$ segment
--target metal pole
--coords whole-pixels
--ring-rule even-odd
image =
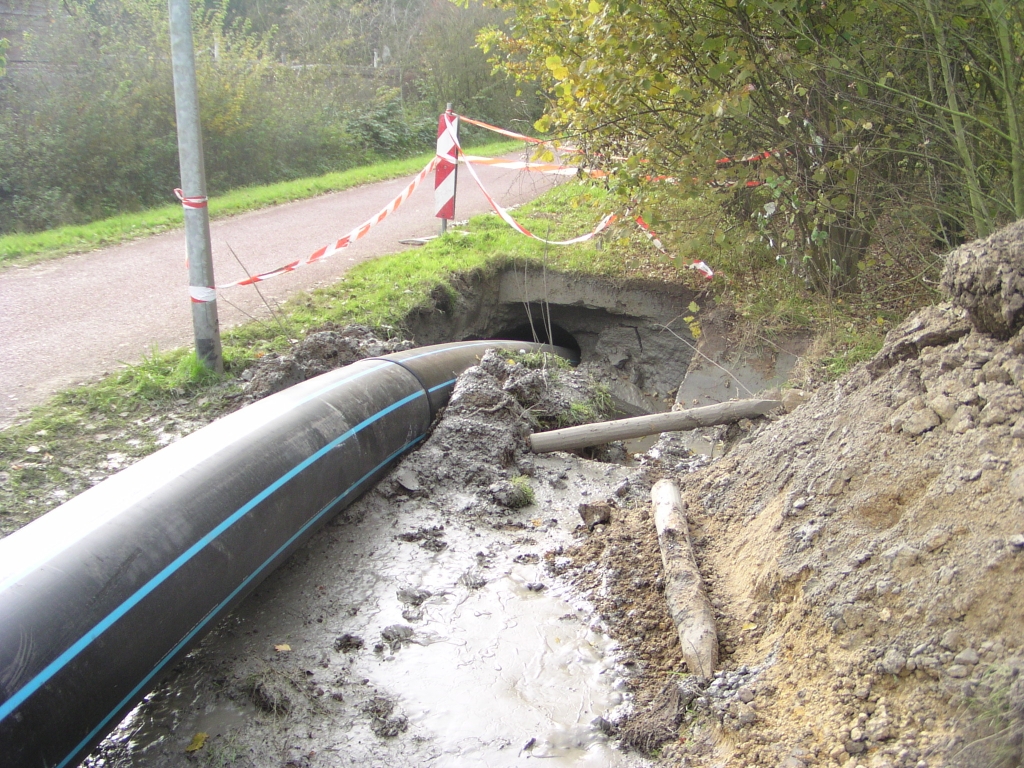
[[[206,205],[206,184],[191,22],[190,0],[168,0],[174,88],[181,183],[185,205],[184,212],[191,304],[197,357],[203,364],[219,373],[223,371],[222,353],[215,293],[208,211]]]

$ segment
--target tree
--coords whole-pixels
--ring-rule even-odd
[[[830,293],[850,289],[878,222],[897,202],[908,205],[921,224],[937,232],[944,217],[965,233],[1013,215],[1018,205],[998,193],[1001,179],[1012,176],[1020,153],[1021,74],[1019,6],[1000,0],[926,0],[926,6],[943,2],[945,17],[896,0],[840,0],[824,3],[802,0],[550,0],[541,7],[526,0],[494,0],[497,6],[515,15],[509,32],[491,30],[481,42],[501,50],[500,66],[518,77],[540,77],[551,93],[547,113],[538,127],[566,133],[617,174],[617,184],[632,197],[704,193],[707,182],[733,180],[746,200],[739,206],[767,240],[817,288]],[[643,183],[649,177],[669,176],[686,181],[668,190]],[[971,193],[965,207],[954,190],[966,180]],[[953,148],[959,155],[938,154],[935,144]],[[935,31],[949,26],[959,31],[944,38]],[[937,99],[938,83],[945,83],[946,99]]]

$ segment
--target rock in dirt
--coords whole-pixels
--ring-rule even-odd
[[[250,689],[250,697],[254,704],[261,710],[270,714],[277,715],[287,714],[292,709],[292,702],[288,687],[283,681],[271,678],[253,680]]]
[[[392,738],[408,729],[408,720],[403,714],[393,715],[396,706],[394,701],[385,697],[378,696],[370,699],[364,706],[364,710],[371,718],[371,730],[378,736],[382,738]]]
[[[606,500],[593,503],[581,503],[578,508],[581,518],[588,529],[592,531],[596,525],[609,523],[612,518],[612,512],[615,506]]]
[[[382,640],[387,643],[393,653],[404,644],[409,643],[414,635],[414,631],[413,627],[407,625],[395,624],[384,628],[381,632]]]
[[[334,650],[346,653],[362,649],[364,646],[364,642],[363,638],[353,634],[345,633],[334,640]]]
[[[803,390],[794,388],[788,389],[781,394],[781,402],[784,409],[787,413],[791,413],[804,403],[810,399],[810,395]]]

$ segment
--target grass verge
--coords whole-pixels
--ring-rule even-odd
[[[0,236],[0,266],[23,265],[38,261],[116,244],[182,227],[182,212],[180,204],[174,203],[152,209],[115,216],[85,225],[68,226],[37,233]],[[334,173],[258,187],[241,188],[209,199],[210,218],[219,218],[297,200],[416,173],[428,163],[434,155],[428,153],[404,159],[384,162]],[[491,156],[508,153],[521,146],[518,142],[503,141],[472,148],[472,154]]]

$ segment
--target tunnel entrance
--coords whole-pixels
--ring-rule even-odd
[[[592,277],[548,272],[542,281],[538,275],[524,275],[522,268],[488,275],[478,274],[458,276],[453,280],[455,291],[439,294],[432,309],[423,310],[409,318],[408,325],[418,344],[477,339],[511,339],[548,341],[573,350],[582,365],[594,364],[611,370],[613,395],[635,404],[638,411],[667,410],[690,365],[696,343],[684,318],[690,314],[688,307],[699,295],[685,286],[639,281],[611,281]]]
[[[524,323],[498,331],[493,338],[500,339],[547,343],[566,348],[574,352],[574,360],[579,362],[581,353],[581,347],[573,335],[563,327],[554,323],[550,324],[550,336],[548,332],[549,326],[535,316]]]

